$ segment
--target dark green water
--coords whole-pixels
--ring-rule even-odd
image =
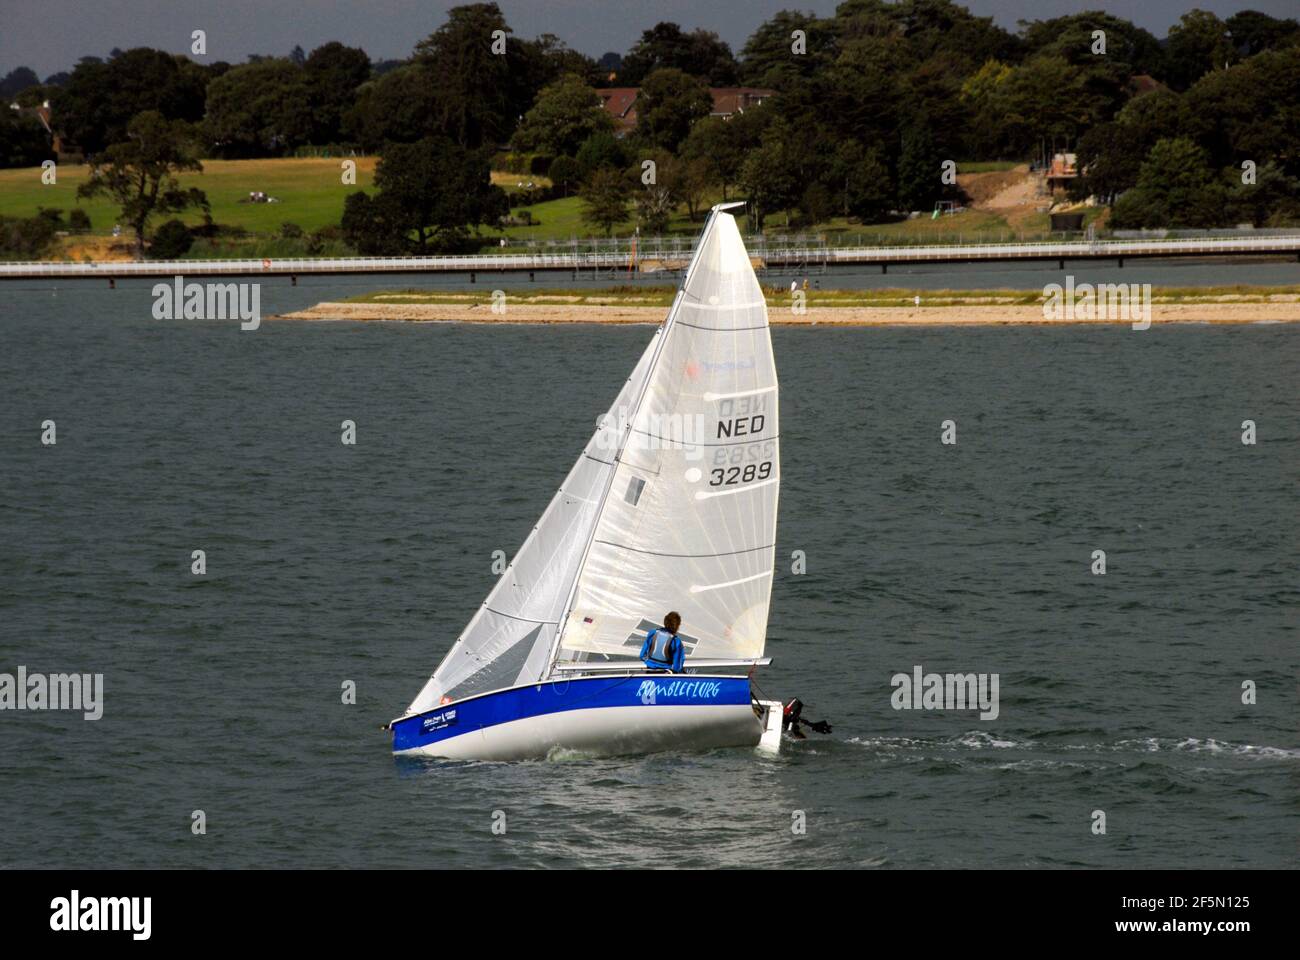
[[[64,713],[0,712],[0,866],[130,866],[1295,866],[1299,823],[1297,471],[1300,466],[1300,351],[1293,326],[798,330],[774,331],[782,387],[783,488],[769,649],[777,662],[758,679],[769,694],[800,697],[836,730],[765,760],[747,751],[511,765],[395,761],[379,726],[403,709],[490,586],[492,550],[512,552],[536,519],[651,333],[647,328],[268,323],[248,334],[234,322],[156,322],[147,284],[0,291],[0,671],[103,672],[106,704],[99,722]],[[1000,674],[1000,717],[891,709],[891,674],[925,670]],[[352,292],[321,286],[262,289],[265,314]],[[207,551],[207,577],[189,574],[193,549]],[[358,445],[339,443],[341,420],[357,421]],[[40,445],[42,420],[57,421],[57,446]],[[938,442],[944,419],[957,421],[957,446]],[[1256,420],[1259,444],[1240,443],[1242,420]],[[1107,551],[1107,575],[1089,573],[1095,549]],[[807,574],[789,573],[792,551],[806,551]],[[190,833],[192,810],[207,814],[207,835]],[[1092,811],[1106,811],[1107,835],[1092,835]],[[1241,704],[1242,681],[1257,684],[1258,703]],[[792,835],[792,811],[805,811],[807,835]],[[490,832],[495,810],[506,812],[507,835]],[[356,682],[357,705],[339,702],[347,680]]]

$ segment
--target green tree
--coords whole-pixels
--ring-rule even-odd
[[[417,63],[399,66],[360,86],[356,92],[355,102],[342,118],[342,133],[356,141],[368,152],[378,152],[385,142],[411,142],[439,133],[434,120],[437,113],[433,78],[428,65]]]
[[[1257,168],[1253,183],[1243,183],[1238,175],[1228,193],[1227,204],[1232,220],[1240,222],[1248,222],[1257,227],[1272,226],[1293,226],[1300,222],[1300,178],[1290,177],[1276,163],[1267,163]]]
[[[66,140],[78,146],[89,155],[100,152],[109,144],[125,140],[129,123],[139,112],[156,111],[166,118],[196,122],[204,116],[204,94],[208,71],[181,57],[148,48],[135,48],[121,53],[106,62],[93,58],[82,58],[65,84],[56,90],[52,99],[53,122]]]
[[[952,64],[959,74],[969,73],[990,58],[1003,59],[1017,58],[1020,46],[1016,39],[995,23],[992,17],[979,17],[952,0],[901,0],[887,8],[890,17],[899,25],[910,55],[918,61],[925,61],[942,53]]]
[[[675,163],[676,179],[674,190],[679,202],[686,205],[689,217],[693,221],[700,219],[701,210],[712,181],[706,164],[699,158],[682,158]]]
[[[612,133],[614,124],[595,91],[578,75],[568,74],[541,90],[534,105],[524,117],[512,138],[515,150],[535,151],[554,156],[572,156],[589,137],[597,133]]]
[[[1300,37],[1300,22],[1294,19],[1278,19],[1254,10],[1243,10],[1227,18],[1225,24],[1234,45],[1243,56],[1252,56],[1263,51],[1296,42]]]
[[[569,156],[559,155],[552,160],[547,175],[554,185],[562,190],[564,196],[568,196],[571,189],[581,181],[581,168],[575,159]]]
[[[1099,67],[1103,68],[1116,67],[1124,79],[1133,74],[1146,74],[1163,78],[1165,71],[1165,56],[1158,39],[1148,31],[1125,19],[1097,10],[1093,10],[1022,24],[1021,35],[1026,55],[1031,56],[1047,54],[1063,57],[1076,66],[1087,68]],[[1093,53],[1095,41],[1094,31],[1104,32],[1105,54]]]
[[[712,98],[707,86],[677,68],[665,68],[654,71],[644,79],[637,101],[637,136],[656,147],[675,152],[696,121],[708,116],[712,108]]]
[[[628,220],[629,188],[626,175],[622,171],[603,165],[595,171],[580,192],[582,203],[580,214],[582,221],[603,231],[609,237],[614,227]]]
[[[540,90],[567,75],[577,76],[593,87],[607,85],[607,71],[602,71],[592,58],[570,48],[558,37],[545,32],[533,40],[512,40],[511,45],[514,56],[511,62],[511,71],[518,84],[512,97],[522,97],[522,108],[526,109]]]
[[[1093,194],[1105,203],[1111,202],[1115,197],[1136,184],[1146,150],[1135,128],[1116,122],[1108,122],[1090,128],[1080,139],[1076,152],[1080,176],[1070,189],[1073,198],[1079,201]]]
[[[357,88],[368,80],[370,75],[370,59],[363,49],[349,47],[335,41],[315,49],[304,61],[303,68],[311,116],[311,142],[322,145],[338,142],[341,138],[343,118],[354,102]]]
[[[450,8],[447,21],[415,47],[415,60],[424,68],[431,87],[430,107],[434,131],[469,149],[506,142],[517,117],[532,99],[532,91],[522,92],[520,83],[527,71],[511,71],[522,55],[519,43],[507,37],[512,32],[496,3],[478,3]],[[493,45],[504,36],[505,54],[493,53]]]
[[[755,229],[761,230],[766,217],[778,211],[785,211],[788,223],[803,197],[808,181],[806,174],[807,149],[799,140],[792,127],[781,121],[772,124],[765,133],[762,144],[747,156],[741,167],[738,182],[748,201],[747,208]]]
[[[853,139],[838,144],[832,157],[827,177],[838,215],[857,217],[861,223],[874,223],[885,219],[894,206],[896,194],[884,151],[877,145],[869,149]]]
[[[192,246],[193,237],[188,227],[179,219],[172,219],[162,224],[154,234],[149,252],[152,259],[173,260],[183,257]]]
[[[1118,228],[1152,228],[1205,227],[1217,225],[1224,220],[1226,195],[1222,184],[1215,176],[1206,152],[1187,137],[1157,141],[1143,162],[1136,186],[1119,198],[1112,210],[1112,223]]]
[[[209,85],[204,129],[214,151],[221,156],[233,158],[285,155],[312,138],[313,120],[309,86],[304,70],[287,59],[263,59],[256,62],[234,67]]]
[[[706,182],[720,185],[724,202],[728,197],[729,187],[738,181],[743,163],[749,152],[761,145],[763,133],[773,114],[765,105],[752,108],[728,119],[710,116],[696,122],[678,149],[684,159],[700,164]]]
[[[739,82],[739,68],[728,45],[714,33],[700,29],[686,34],[676,23],[661,22],[645,32],[623,59],[618,79],[621,86],[642,86],[646,78],[658,69],[677,69],[711,86],[732,86]]]
[[[1166,52],[1168,63],[1168,81],[1176,90],[1184,90],[1209,71],[1226,67],[1239,58],[1225,23],[1212,13],[1197,9],[1193,9],[1181,17],[1179,23],[1170,28],[1166,44]]]
[[[579,169],[579,177],[584,183],[590,180],[596,171],[604,167],[619,169],[626,167],[631,160],[622,142],[618,140],[609,132],[596,132],[586,139],[578,150],[575,159]]]
[[[933,88],[930,66],[918,77],[923,88],[911,88],[912,78],[908,75],[921,67],[908,59],[905,45],[898,38],[866,34],[847,41],[832,68],[813,80],[783,88],[774,105],[793,121],[814,118],[841,139],[857,139],[865,143],[896,143],[902,117],[927,112],[923,96],[933,93],[950,99],[949,108],[962,109],[958,86],[953,85],[937,92]]]
[[[1268,50],[1226,70],[1216,70],[1205,75],[1184,94],[1186,121],[1184,132],[1209,152],[1213,166],[1239,165],[1242,160],[1252,160],[1258,164],[1274,159],[1290,176],[1300,175],[1300,91],[1300,46],[1276,50]]]
[[[985,113],[976,118],[976,125],[996,130],[997,151],[1003,155],[1026,156],[1044,139],[1074,141],[1089,127],[1106,118],[1101,104],[1087,94],[1085,75],[1060,55],[1045,55],[1036,57],[1014,68],[1006,80],[998,85]]]
[[[904,135],[898,170],[898,205],[904,211],[926,211],[932,208],[935,201],[945,196],[945,186],[941,180],[943,157],[936,151],[928,123],[923,120],[914,124]]]
[[[402,221],[402,213],[394,203],[379,200],[362,191],[349,194],[345,199],[340,229],[344,242],[362,256],[396,256],[407,252],[408,241],[403,232],[406,226]]]
[[[783,9],[758,27],[747,41],[742,51],[741,74],[744,83],[755,86],[783,89],[796,77],[807,78],[828,67],[833,59],[833,39],[820,21],[811,14]],[[797,30],[803,31],[805,40],[802,53],[794,52],[794,35]]]
[[[341,225],[347,241],[363,253],[388,253],[400,248],[419,253],[459,252],[477,245],[470,234],[482,224],[495,222],[509,210],[504,192],[490,183],[490,147],[471,151],[443,137],[429,137],[411,144],[387,144],[375,172],[376,197],[363,200],[353,199],[366,194],[354,194],[347,200]]]
[[[42,258],[58,247],[57,225],[47,217],[39,216],[23,219],[0,216],[0,259],[36,260]]]
[[[0,168],[38,166],[46,160],[55,158],[50,139],[43,124],[36,117],[17,112],[0,103]]]
[[[8,72],[0,81],[0,101],[6,104],[11,101],[21,92],[26,89],[40,84],[39,76],[30,68],[25,66],[20,66]]]
[[[195,127],[185,121],[169,120],[157,111],[145,111],[135,117],[128,126],[125,141],[111,145],[90,160],[90,177],[78,189],[78,198],[106,195],[120,206],[120,219],[133,229],[137,256],[143,253],[149,221],[155,216],[181,212],[195,205],[207,213],[209,206],[205,193],[197,188],[182,189],[177,178],[181,172],[202,172]]]

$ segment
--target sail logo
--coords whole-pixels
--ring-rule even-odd
[[[151,290],[154,300],[152,316],[159,320],[196,319],[200,320],[239,319],[241,330],[256,330],[260,325],[260,283],[185,283],[183,277],[178,275],[172,284],[158,283]]]
[[[994,720],[999,716],[999,674],[952,674],[924,673],[921,665],[915,665],[912,674],[898,673],[891,677],[891,684],[894,688],[890,705],[896,710],[980,710],[980,720]]]
[[[68,897],[58,897],[51,900],[50,930],[57,932],[108,932],[123,931],[130,932],[134,940],[141,941],[151,939],[151,897],[82,897],[75,888]]]
[[[754,369],[756,365],[755,358],[747,357],[734,360],[720,361],[701,360],[696,362],[697,369],[711,373],[727,373]]]
[[[52,674],[35,673],[29,674],[25,666],[18,666],[16,674],[0,673],[0,710],[31,710],[82,711],[85,720],[99,720],[103,714],[103,674],[56,673]]]
[[[1093,321],[1097,320],[1130,321],[1134,330],[1145,330],[1151,326],[1152,284],[1076,284],[1074,275],[1067,275],[1065,285],[1050,283],[1043,288],[1043,316],[1045,320],[1064,321]]]
[[[714,681],[673,681],[666,683],[659,683],[653,680],[643,680],[635,695],[644,704],[648,705],[656,703],[659,697],[683,699],[715,699],[721,694],[721,683]]]

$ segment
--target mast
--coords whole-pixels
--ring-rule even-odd
[[[669,334],[672,328],[692,276],[698,264],[700,252],[704,247],[704,243],[718,216],[726,210],[741,207],[743,203],[736,202],[716,205],[711,209],[710,216],[703,228],[697,242],[695,255],[692,259],[677,296],[663,325],[657,335],[659,339],[621,435],[613,460],[614,466],[605,482],[588,536],[578,562],[559,626],[548,657],[548,664],[544,680],[552,675],[574,605],[582,572],[586,565],[602,513],[618,472],[617,466],[620,462]]]

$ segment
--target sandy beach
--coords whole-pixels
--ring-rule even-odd
[[[388,303],[324,302],[308,309],[279,315],[271,319],[318,321],[381,321],[550,324],[570,323],[659,324],[668,311],[662,306],[571,304],[561,305],[509,304],[503,313],[494,313],[488,303],[392,304]],[[1047,320],[1040,305],[970,305],[862,307],[810,307],[800,316],[783,307],[770,307],[769,320],[772,325],[815,326],[1065,325],[1078,323],[1131,325],[1131,320]],[[1152,324],[1190,323],[1243,324],[1267,322],[1300,323],[1300,301],[1155,303],[1151,307]]]

